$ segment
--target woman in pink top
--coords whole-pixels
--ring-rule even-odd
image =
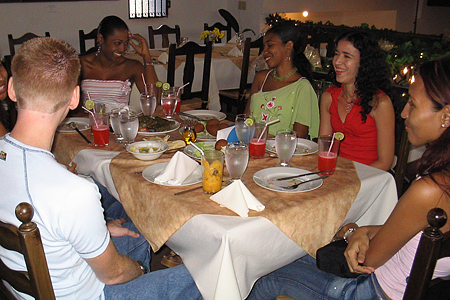
[[[427,213],[433,208],[441,208],[450,214],[450,56],[424,63],[419,70],[419,75],[409,90],[410,98],[402,112],[409,141],[414,145],[429,145],[419,162],[417,178],[401,198],[384,225],[359,227],[355,224],[347,224],[336,234],[337,238],[346,236],[348,243],[345,255],[351,272],[361,274],[356,278],[344,278],[319,270],[316,266],[314,258],[306,256],[259,279],[248,299],[274,299],[278,295],[285,295],[298,299],[390,299],[401,300],[403,296],[421,233],[427,226]],[[442,277],[450,275],[450,258],[442,258],[438,262],[433,276]],[[450,221],[440,229],[446,233],[450,228]]]
[[[365,32],[355,31],[348,31],[337,37],[336,42],[337,46],[333,60],[334,73],[337,86],[330,87],[322,94],[320,104],[320,124],[319,135],[330,135],[336,132],[343,132],[345,136],[340,146],[340,156],[384,170],[390,170],[393,161],[395,136],[394,131],[395,123],[394,110],[391,99],[385,93],[389,92],[390,86],[389,72],[383,51],[379,47],[378,42]]]

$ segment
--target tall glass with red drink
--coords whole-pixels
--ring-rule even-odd
[[[332,175],[335,171],[337,160],[339,150],[340,140],[337,139],[330,135],[324,135],[319,137],[318,142],[318,167],[319,171],[328,171],[323,173],[327,175]]]
[[[265,123],[259,123],[259,122],[255,124],[255,128],[253,137],[250,139],[249,144],[249,153],[251,157],[256,158],[260,158],[264,157],[267,135],[267,130],[263,129],[265,128]]]

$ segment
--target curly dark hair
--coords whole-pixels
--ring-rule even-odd
[[[124,21],[120,18],[116,16],[111,15],[104,18],[100,23],[98,27],[98,32],[102,35],[104,39],[106,39],[115,32],[114,31],[114,30],[119,29],[129,30],[128,27]]]
[[[346,31],[337,36],[335,42],[336,48],[339,41],[343,40],[351,42],[355,48],[360,52],[360,64],[355,82],[356,92],[357,96],[360,98],[362,121],[365,122],[372,109],[377,103],[372,102],[370,106],[370,102],[374,100],[374,96],[379,89],[390,96],[392,81],[391,83],[389,68],[386,59],[386,54],[380,47],[377,41],[367,32],[355,30]],[[335,81],[336,76],[333,69],[333,77],[336,84],[339,86],[341,85]]]
[[[450,105],[450,56],[446,56],[441,58],[423,63],[418,71],[423,81],[426,93],[431,100],[435,111],[439,111],[447,105]],[[447,127],[437,140],[430,143],[419,162],[418,167],[418,175],[423,177],[429,175],[432,180],[438,184],[445,193],[450,196],[450,183],[440,183],[435,180],[433,174],[438,172],[447,175],[446,178],[450,178],[450,127]]]
[[[269,29],[265,34],[271,33],[277,35],[285,45],[288,41],[292,41],[294,45],[293,48],[293,57],[292,55],[293,65],[298,69],[298,73],[305,77],[311,82],[313,81],[312,72],[312,65],[303,53],[304,49],[304,41],[301,35],[300,31],[294,24],[288,23],[283,23]]]

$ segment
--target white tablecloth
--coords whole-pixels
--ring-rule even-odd
[[[181,256],[187,268],[192,275],[205,300],[214,299],[245,299],[257,279],[305,255],[305,251],[282,232],[272,223],[266,219],[261,217],[242,218],[238,217],[210,215],[198,215],[190,220],[173,235],[166,244]],[[361,182],[361,188],[343,223],[356,222],[360,225],[372,225],[383,224],[397,202],[397,194],[394,178],[388,173],[362,164],[354,163]],[[78,164],[77,169],[80,174],[93,176],[97,181],[106,186],[112,195],[119,199],[109,171],[109,164],[111,159],[120,152],[97,150],[82,150],[75,156],[74,161]]]

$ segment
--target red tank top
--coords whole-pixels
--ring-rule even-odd
[[[363,123],[361,113],[362,107],[357,104],[353,105],[352,109],[347,115],[344,123],[342,122],[338,112],[338,98],[343,88],[333,86],[325,90],[332,95],[332,102],[329,109],[331,124],[333,132],[342,132],[345,136],[340,145],[339,156],[364,164],[369,165],[376,161],[378,157],[377,140],[377,130],[375,120],[369,115],[367,115],[367,119]],[[383,93],[381,90],[377,94]]]

